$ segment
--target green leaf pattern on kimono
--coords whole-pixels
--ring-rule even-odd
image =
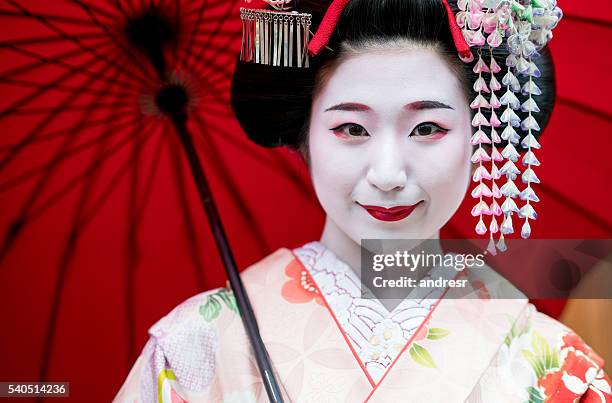
[[[522,353],[533,369],[538,380],[550,371],[559,368],[559,362],[558,353],[556,349],[551,348],[545,338],[535,331],[532,331],[531,343],[532,351],[526,349],[522,350]]]
[[[531,329],[531,322],[527,321],[524,325],[520,327],[516,319],[508,316],[508,319],[512,325],[511,324],[511,329],[504,340],[504,343],[509,347],[514,340],[529,332]]]
[[[225,289],[223,289],[219,291],[217,295],[224,301],[227,307],[231,310],[236,313],[238,313],[238,310],[236,301],[231,290]]]
[[[545,402],[545,398],[540,391],[540,390],[532,386],[531,386],[527,388],[527,390],[529,394],[529,400],[525,403],[543,403]]]
[[[211,322],[218,317],[222,308],[221,301],[232,311],[238,313],[238,310],[236,302],[232,292],[228,289],[221,289],[215,293],[208,295],[204,304],[199,307],[199,312],[207,322]]]
[[[447,336],[450,334],[450,331],[440,328],[430,328],[427,335],[427,339],[432,340],[437,340]]]
[[[410,357],[417,363],[425,367],[432,368],[437,368],[437,366],[427,349],[420,344],[413,342],[410,347],[409,350]],[[449,330],[441,328],[428,328],[425,332],[419,331],[414,339],[417,341],[433,340],[431,341],[442,339],[450,334]]]
[[[427,350],[423,347],[418,344],[414,343],[410,347],[409,351],[410,355],[414,361],[423,366],[433,368],[437,367],[431,356]]]

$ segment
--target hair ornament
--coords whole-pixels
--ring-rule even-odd
[[[290,0],[264,0],[273,8],[273,10],[241,8],[240,13],[242,24],[242,40],[240,57],[241,61],[274,66],[291,67],[309,67],[309,60],[308,49],[310,37],[311,14],[291,11]]]
[[[475,110],[477,118],[482,115],[481,110],[488,109],[492,112],[488,123],[483,118],[474,119],[472,123],[476,134],[471,139],[478,138],[477,149],[471,161],[478,166],[473,177],[475,185],[471,196],[479,200],[471,212],[477,219],[476,234],[483,235],[488,231],[490,240],[487,249],[492,254],[506,250],[504,236],[514,233],[513,218],[515,214],[522,223],[520,233],[522,238],[529,238],[531,234],[531,222],[538,217],[533,204],[540,201],[532,185],[541,182],[533,168],[541,165],[533,151],[541,147],[534,134],[541,130],[534,116],[541,111],[535,99],[541,92],[535,81],[541,74],[534,61],[539,55],[539,51],[552,39],[552,31],[562,17],[562,12],[554,0],[459,0],[455,19],[467,43],[476,50],[478,60],[474,66],[474,72],[479,75],[474,84],[474,91],[478,94],[470,106]],[[509,53],[505,61],[505,70],[500,67],[493,56],[494,49],[503,45],[504,39]],[[501,159],[492,157],[500,154],[496,146],[503,138],[507,143],[501,154]],[[521,147],[525,153],[521,161],[523,172],[516,166],[521,156],[517,147]],[[479,191],[486,182],[490,182],[491,194]],[[486,152],[481,144],[491,145],[491,158],[485,158]],[[481,57],[488,47],[489,69]],[[490,138],[484,139],[483,126],[490,126]],[[519,110],[527,115],[523,120],[516,114]],[[496,180],[505,177],[505,183],[500,187]],[[484,74],[488,75],[489,87],[482,84],[485,80]],[[491,94],[487,103],[482,100],[485,94]],[[526,83],[521,85],[519,77],[526,77]],[[488,228],[484,223],[486,216],[490,216]],[[504,72],[501,83],[496,74]],[[496,131],[497,127],[503,128],[500,136]],[[499,202],[500,198],[505,198],[500,207]],[[497,164],[505,160],[500,169]],[[495,236],[500,233],[496,244]],[[517,186],[519,175],[521,184]]]

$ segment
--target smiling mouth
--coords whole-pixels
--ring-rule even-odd
[[[420,201],[414,205],[394,206],[396,207],[386,208],[381,206],[367,205],[361,205],[359,202],[358,204],[362,207],[373,217],[378,220],[390,222],[391,221],[399,221],[407,217],[412,213],[414,209],[422,203],[422,201]]]

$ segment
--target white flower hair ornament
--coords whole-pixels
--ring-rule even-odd
[[[552,38],[552,31],[562,17],[562,12],[554,0],[529,0],[525,1],[493,0],[458,0],[459,11],[454,17],[468,45],[476,50],[477,60],[472,70],[478,75],[473,87],[476,95],[470,106],[475,112],[472,122],[474,133],[471,139],[471,144],[478,147],[470,160],[477,165],[472,178],[475,185],[470,195],[478,201],[470,213],[478,219],[475,230],[478,235],[489,233],[488,251],[493,254],[507,249],[503,236],[514,233],[513,218],[515,213],[521,223],[521,238],[528,238],[531,233],[530,221],[538,218],[533,204],[540,201],[531,185],[541,183],[533,168],[541,165],[534,152],[541,147],[533,133],[541,130],[534,116],[540,111],[535,98],[542,93],[535,81],[541,74],[533,60],[540,56],[539,52]],[[506,46],[509,53],[506,58],[504,68],[500,67],[493,56],[493,50],[501,46]],[[521,160],[522,170],[515,164],[521,156],[516,148],[520,145],[525,152]],[[508,142],[500,153],[497,146],[503,140]],[[490,119],[485,119],[482,109],[490,109]],[[528,115],[522,121],[517,114],[517,109]],[[487,49],[489,64],[483,60],[483,49]],[[520,190],[515,181],[520,174],[522,185]],[[526,76],[526,82],[521,86],[518,76]],[[472,62],[474,56],[468,55],[463,61]],[[483,148],[483,144],[490,145],[490,153]],[[495,236],[500,233],[496,244]],[[484,131],[485,126],[489,134]]]

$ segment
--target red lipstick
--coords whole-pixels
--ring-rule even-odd
[[[379,220],[384,221],[398,221],[403,219],[410,215],[412,212],[421,202],[417,203],[417,204],[409,206],[396,206],[391,208],[387,208],[379,206],[367,205],[360,205],[373,217]]]

